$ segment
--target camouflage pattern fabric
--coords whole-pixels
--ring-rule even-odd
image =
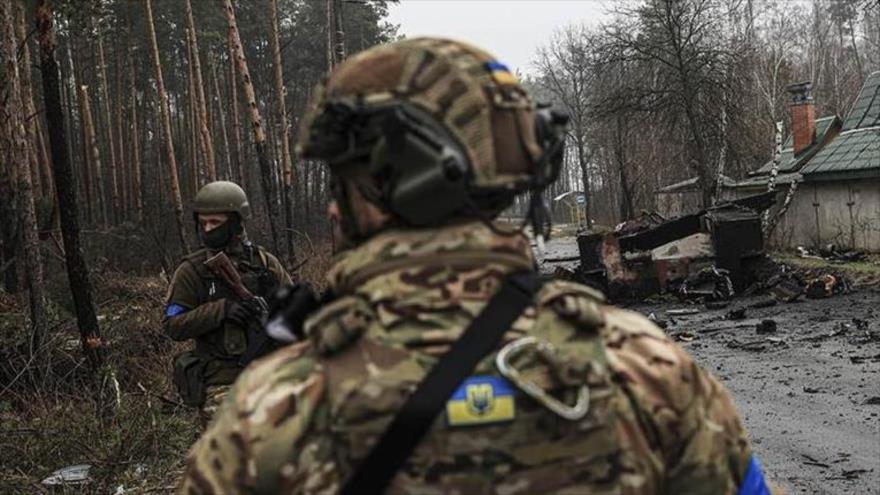
[[[379,107],[394,101],[405,101],[429,113],[462,144],[474,172],[473,185],[479,187],[503,186],[527,180],[542,152],[536,139],[533,103],[525,90],[506,66],[484,50],[463,42],[439,38],[420,37],[407,39],[370,48],[350,57],[336,68],[325,83],[318,86],[300,128],[297,150],[300,155],[310,156],[314,149],[312,126],[329,101],[348,101]]]
[[[310,340],[280,350],[254,364],[240,376],[214,422],[190,452],[179,493],[336,493],[429,369],[493,295],[505,275],[533,264],[528,242],[521,236],[499,236],[481,224],[466,224],[427,231],[387,231],[339,258],[328,276],[340,298],[314,313],[305,325]],[[516,395],[514,420],[472,427],[454,427],[440,416],[392,483],[388,493],[458,494],[735,494],[751,458],[751,448],[731,400],[724,388],[644,316],[602,304],[602,295],[578,284],[557,281],[546,284],[506,335],[505,342],[529,335],[556,346],[552,355],[524,352],[510,361],[526,378],[566,404],[573,404],[577,389],[588,386],[590,405],[587,415],[578,421],[566,420],[521,393]],[[474,375],[498,375],[490,355],[478,367]]]

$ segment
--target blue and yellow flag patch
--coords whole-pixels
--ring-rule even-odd
[[[503,85],[515,85],[519,83],[515,76],[511,73],[506,65],[497,61],[490,61],[485,64],[486,69],[489,71],[496,83]]]
[[[468,426],[489,424],[513,420],[515,416],[514,388],[505,378],[492,376],[474,376],[468,378],[459,386],[446,405],[447,418],[449,426]]]

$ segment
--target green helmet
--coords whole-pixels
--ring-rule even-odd
[[[326,160],[335,176],[356,179],[363,196],[410,225],[431,225],[478,211],[492,216],[511,203],[518,192],[541,190],[557,176],[561,162],[567,116],[536,108],[524,87],[506,67],[487,52],[463,42],[436,38],[413,38],[370,48],[341,63],[318,88],[302,124],[297,149],[302,157]]]
[[[236,213],[243,219],[248,219],[250,216],[250,205],[245,191],[238,185],[232,182],[226,181],[217,181],[206,184],[202,187],[197,194],[194,201],[194,213],[199,214],[222,213]]]
[[[479,187],[504,186],[521,182],[529,176],[542,151],[536,136],[533,104],[526,91],[506,67],[485,51],[464,42],[435,38],[413,38],[374,47],[353,56],[338,66],[318,88],[302,125],[298,145],[299,152],[306,157],[325,159],[333,163],[333,154],[343,152],[346,139],[339,141],[342,146],[321,142],[338,131],[332,123],[328,126],[322,116],[333,109],[332,103],[350,101],[373,109],[399,100],[419,108],[450,133],[472,165],[473,185]]]

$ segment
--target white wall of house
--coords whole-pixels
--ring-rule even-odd
[[[793,249],[797,246],[814,247],[821,244],[833,243],[843,247],[876,252],[880,252],[880,179],[869,179],[865,180],[843,180],[801,183],[789,209],[778,225],[772,243],[779,248]],[[780,194],[780,203],[785,195]]]

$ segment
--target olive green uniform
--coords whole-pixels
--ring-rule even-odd
[[[164,320],[164,328],[167,335],[175,341],[195,340],[195,346],[189,355],[198,358],[191,363],[201,368],[200,373],[206,388],[203,411],[208,418],[222,400],[228,387],[243,369],[238,360],[248,347],[248,332],[262,331],[257,320],[252,323],[251,328],[245,329],[225,320],[226,305],[237,297],[222,280],[217,279],[204,263],[215,251],[203,248],[185,257],[174,273],[166,299],[166,316]],[[242,277],[242,281],[253,294],[266,297],[280,286],[291,283],[291,278],[277,258],[260,247],[245,245],[238,241],[224,250]]]

